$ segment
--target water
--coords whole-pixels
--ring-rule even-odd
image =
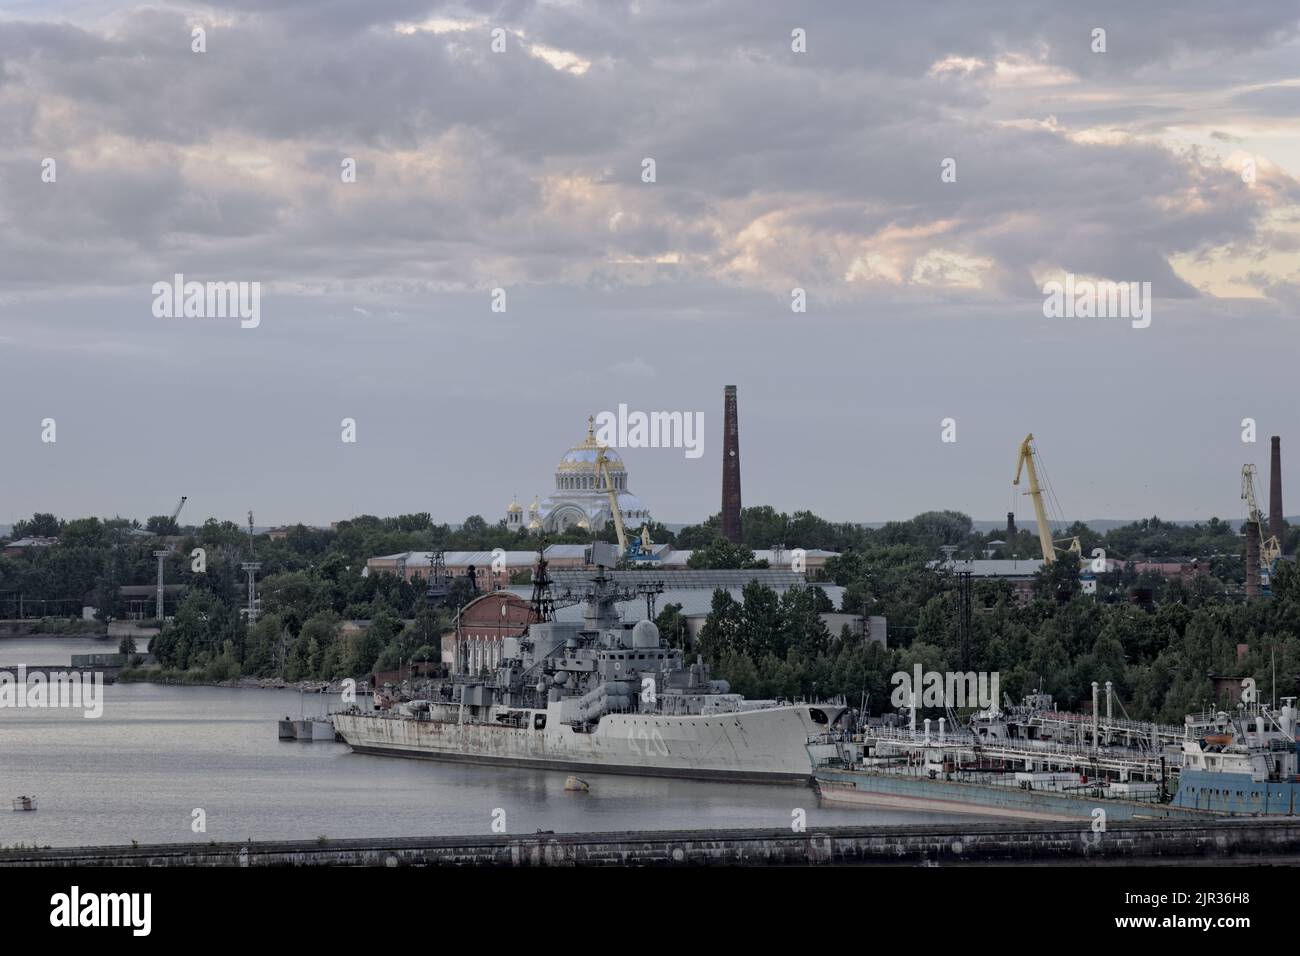
[[[295,691],[129,684],[106,685],[103,716],[93,720],[67,709],[0,709],[0,845],[90,845],[165,842],[489,834],[495,810],[504,810],[507,833],[534,834],[539,828],[558,832],[790,826],[794,808],[805,809],[809,825],[912,823],[954,819],[942,814],[820,806],[813,790],[796,786],[733,784],[589,774],[590,793],[566,793],[564,772],[467,765],[353,754],[342,743],[278,741],[276,719],[300,714],[300,695]],[[36,795],[40,809],[30,813],[9,811],[9,802],[19,794]],[[206,812],[206,833],[191,830],[196,807]],[[305,714],[319,713],[321,696],[306,695]]]
[[[79,635],[60,636],[52,635],[0,635],[0,665],[34,665],[69,664],[72,654],[110,654],[118,652],[120,637],[99,637]],[[136,650],[141,653],[147,652],[150,637],[136,637]]]

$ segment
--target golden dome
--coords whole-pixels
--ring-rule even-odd
[[[603,451],[609,471],[613,474],[624,474],[626,469],[618,453],[612,449],[598,442],[594,436],[594,418],[589,416],[587,437],[581,442],[569,448],[557,468],[557,473],[579,473],[596,474],[596,462],[598,454]]]
[[[507,509],[507,512],[512,514],[517,513],[522,513],[524,509],[523,508],[516,499],[513,499]]]
[[[540,511],[540,505],[538,496],[535,496],[533,501],[528,508],[529,513],[535,517]]]
[[[542,525],[540,521],[537,517],[533,517],[528,524],[528,529],[535,532],[542,530]]]

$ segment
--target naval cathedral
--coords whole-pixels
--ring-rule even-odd
[[[561,532],[573,528],[602,530],[612,518],[606,488],[597,468],[597,454],[603,450],[619,509],[629,532],[651,520],[647,505],[629,491],[626,467],[616,451],[597,442],[594,436],[594,419],[589,418],[587,437],[567,451],[556,468],[554,491],[543,501],[534,500],[526,512],[516,499],[507,507],[506,526],[511,531],[526,528],[535,533]]]

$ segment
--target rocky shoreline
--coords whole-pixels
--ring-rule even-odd
[[[200,686],[247,689],[278,690],[286,689],[312,693],[342,694],[345,681],[339,680],[330,682],[314,681],[287,681],[281,678],[266,678],[244,677],[227,680],[211,680],[199,677],[190,677],[182,673],[161,671],[156,669],[122,670],[117,677],[117,681],[125,683],[151,683],[181,686]],[[356,689],[357,694],[369,694],[368,684],[357,682]]]

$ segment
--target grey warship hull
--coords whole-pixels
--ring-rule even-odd
[[[552,770],[612,773],[741,782],[810,783],[813,772],[806,748],[807,737],[822,731],[841,714],[842,707],[796,704],[722,713],[673,716],[638,714],[606,714],[596,726],[584,731],[559,721],[559,705],[553,704],[546,710],[529,711],[524,726],[453,722],[435,719],[347,712],[334,715],[335,729],[355,752],[393,756]]]

